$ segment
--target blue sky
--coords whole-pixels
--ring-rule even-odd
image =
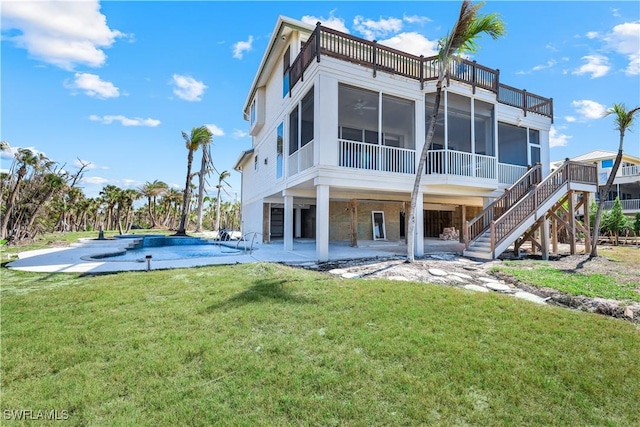
[[[460,2],[386,2],[378,1],[356,2],[188,2],[2,1],[1,138],[15,148],[27,146],[74,171],[79,160],[91,164],[82,183],[86,195],[93,197],[107,184],[137,189],[147,181],[161,180],[180,189],[184,186],[187,152],[180,132],[207,124],[214,134],[213,157],[218,171],[231,170],[240,152],[252,146],[241,109],[279,15],[326,25],[414,53],[433,54],[436,41],[450,29],[458,14]],[[617,150],[618,137],[611,117],[602,119],[600,114],[614,103],[625,103],[628,108],[640,105],[640,2],[526,2],[488,1],[481,13],[498,12],[505,22],[507,35],[499,40],[481,39],[481,49],[473,58],[481,64],[501,70],[501,82],[554,99],[555,120],[551,136],[552,161],[598,149]],[[640,123],[625,138],[625,152],[640,157]],[[240,193],[240,174],[232,171],[228,200]],[[12,159],[4,153],[0,167],[7,170]],[[200,153],[193,162],[199,164]]]

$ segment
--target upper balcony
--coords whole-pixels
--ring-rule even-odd
[[[437,57],[417,56],[388,47],[322,26],[319,23],[290,67],[289,89],[293,88],[298,81],[303,78],[304,72],[315,58],[319,63],[322,55],[348,61],[372,69],[373,78],[379,72],[390,73],[419,81],[422,90],[424,83],[437,80],[438,76]],[[498,69],[492,69],[464,59],[453,59],[447,69],[447,81],[454,80],[471,86],[474,93],[478,87],[495,93],[499,103],[521,109],[525,116],[529,112],[538,114],[553,119],[553,99],[544,97],[500,83],[500,74]]]

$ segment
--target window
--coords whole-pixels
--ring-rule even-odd
[[[299,110],[297,105],[289,116],[289,155],[295,153],[298,149],[298,137],[299,133],[298,124]]]
[[[382,94],[382,143],[386,146],[411,149],[415,149],[415,102],[413,101]]]
[[[290,47],[288,47],[285,52],[283,59],[283,99],[289,93],[290,87]]]
[[[435,131],[431,147],[429,148],[432,150],[440,150],[444,149],[445,143],[444,123],[445,119],[444,102],[441,101],[439,108]],[[425,136],[425,138],[429,131],[429,127],[435,104],[435,93],[429,93],[425,95]]]
[[[284,123],[281,123],[277,129],[277,143],[276,141],[277,146],[276,171],[276,178],[282,178],[283,174],[283,149],[284,127]]]
[[[254,170],[258,171],[258,155],[256,154],[254,158]]]
[[[474,136],[475,140],[475,153],[490,156],[495,156],[494,133],[494,106],[492,104],[477,100],[475,100],[474,119],[474,128],[475,132]]]
[[[339,134],[340,138],[360,142],[365,142],[374,144],[378,144],[378,136],[379,128],[378,117],[379,93],[342,84],[339,87],[338,100]]]
[[[303,147],[314,139],[314,92],[312,88],[302,100],[301,107],[301,134],[300,147]]]
[[[254,99],[251,105],[250,110],[250,126],[252,126],[255,124],[256,120],[256,99]]]
[[[448,149],[467,153],[471,153],[471,99],[454,93],[449,92],[447,95],[447,127]]]
[[[314,88],[312,87],[302,100],[299,106],[297,105],[289,115],[289,155],[294,153],[309,143],[314,140]]]
[[[535,165],[536,163],[540,163],[540,146],[539,131],[534,129],[529,129],[529,133],[530,155],[530,165]]]
[[[601,161],[601,167],[604,168],[612,168],[613,166],[613,159],[607,159]]]
[[[513,165],[527,166],[527,129],[506,123],[498,122],[498,162]]]

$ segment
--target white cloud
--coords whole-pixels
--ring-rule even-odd
[[[110,82],[102,80],[98,75],[87,73],[75,73],[73,82],[65,81],[64,86],[69,89],[83,91],[86,95],[100,99],[115,98],[120,96],[119,89]]]
[[[349,31],[345,24],[344,19],[336,17],[330,14],[329,18],[319,17],[308,15],[303,16],[300,21],[316,26],[317,22],[321,22],[323,26],[337,30],[345,33],[349,33]]]
[[[578,119],[574,116],[565,116],[565,120],[570,123],[576,122],[577,120]]]
[[[586,35],[587,38],[592,39],[598,38],[599,34],[597,31],[589,31],[591,32],[587,32]]]
[[[549,145],[551,148],[555,147],[559,147],[566,146],[572,137],[568,135],[560,133],[560,131],[553,126],[551,126],[549,137]]]
[[[101,117],[96,115],[89,116],[89,120],[94,121],[100,122],[104,124],[111,124],[114,122],[120,122],[124,126],[138,126],[155,127],[161,124],[160,120],[153,119],[149,118],[145,119],[139,118],[128,118],[122,115],[106,115]]]
[[[400,19],[392,17],[388,18],[381,18],[377,21],[370,19],[366,19],[362,16],[359,15],[354,18],[353,22],[355,30],[363,35],[367,39],[372,40],[380,37],[384,37],[390,34],[394,34],[402,30],[403,25],[403,21]]]
[[[426,57],[436,55],[438,51],[437,41],[431,41],[419,33],[413,32],[407,32],[398,34],[388,39],[379,41],[380,44],[416,55],[423,55]]]
[[[123,188],[138,188],[143,186],[145,182],[136,180],[124,178],[125,179],[120,180],[120,186]]]
[[[180,98],[187,101],[201,101],[203,93],[207,87],[203,82],[195,80],[192,76],[173,74],[173,83],[175,86],[173,93]]]
[[[225,134],[225,132],[221,128],[214,124],[208,124],[204,126],[206,126],[212,134],[214,136],[218,136],[218,137],[226,135]]]
[[[233,57],[237,59],[242,59],[245,52],[252,51],[252,44],[254,40],[253,36],[250,34],[247,41],[239,41],[233,44]]]
[[[551,68],[555,65],[556,65],[557,61],[552,59],[548,60],[546,64],[542,64],[534,66],[533,68],[527,71],[518,71],[515,73],[519,75],[530,74],[534,72],[546,69]]]
[[[609,71],[611,69],[608,58],[602,55],[588,55],[581,58],[587,62],[576,70],[574,70],[571,74],[578,75],[590,74],[592,79],[605,76]]]
[[[625,71],[627,75],[640,75],[640,21],[635,22],[627,23],[617,25],[603,38],[608,46],[616,52],[626,56],[630,62]]]
[[[25,49],[34,58],[67,70],[72,70],[77,65],[96,67],[104,65],[106,58],[103,49],[111,47],[117,38],[126,36],[119,31],[109,28],[104,15],[100,13],[99,1],[8,1],[2,3],[2,30],[18,30],[19,34],[2,37]]]
[[[246,137],[250,136],[249,135],[246,131],[243,131],[238,129],[234,129],[232,135],[234,139],[238,139]]]
[[[95,185],[102,185],[106,184],[110,182],[108,179],[100,177],[86,177],[86,176],[81,179],[82,184]]]
[[[578,101],[573,101],[571,104],[575,109],[579,116],[582,121],[602,118],[607,110],[605,106],[597,102],[590,100],[580,100]]]
[[[411,24],[424,24],[428,22],[432,22],[433,21],[429,18],[425,16],[412,15],[410,16],[404,15],[403,17],[403,21],[404,21]]]

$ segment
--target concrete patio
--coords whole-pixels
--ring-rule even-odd
[[[106,261],[102,259],[90,259],[95,256],[120,252],[126,249],[128,241],[121,239],[96,240],[92,239],[80,239],[80,241],[68,247],[37,250],[21,252],[16,260],[6,265],[8,268],[25,271],[49,273],[55,272],[92,274],[125,271],[147,271],[147,262],[131,261]],[[256,244],[253,251],[244,248],[241,242],[238,247],[244,251],[240,254],[235,255],[167,260],[151,260],[150,268],[154,270],[160,269],[187,268],[201,266],[261,262],[304,263],[316,263],[315,241],[310,239],[294,240],[293,250],[285,252],[283,242],[262,243]],[[350,247],[348,242],[331,242],[329,249],[330,261],[371,258],[384,258],[406,255],[406,245],[403,241],[360,241],[358,248]],[[461,253],[463,245],[456,241],[445,241],[434,239],[425,239],[425,254],[444,253]],[[235,246],[234,242],[228,242]]]

